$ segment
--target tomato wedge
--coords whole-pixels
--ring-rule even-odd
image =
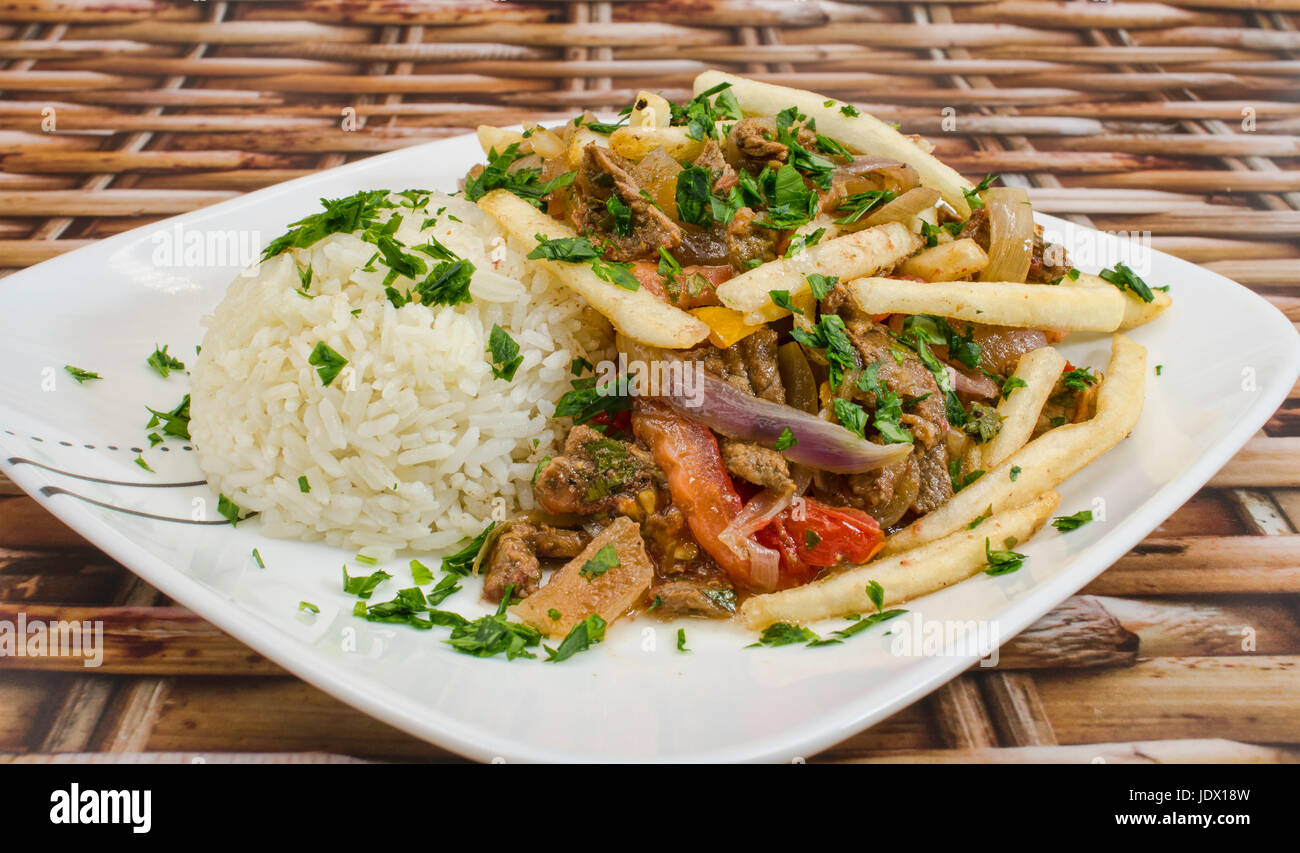
[[[724,466],[716,437],[708,428],[681,417],[665,404],[651,398],[637,397],[634,403],[632,425],[634,434],[648,446],[657,464],[665,473],[673,502],[682,513],[696,541],[736,583],[746,583],[750,575],[749,561],[745,555],[738,555],[718,538],[728,524],[740,514],[743,504]]]
[[[811,498],[803,498],[802,507],[797,503],[788,508],[769,525],[756,533],[757,542],[781,552],[782,586],[806,583],[821,569],[849,563],[856,564],[865,563],[883,547],[885,538],[879,524],[867,513],[848,507],[832,507]]]
[[[715,306],[720,304],[716,291],[717,286],[735,275],[729,265],[687,265],[677,277],[677,283],[670,294],[664,277],[658,273],[658,262],[648,260],[640,260],[632,263],[632,272],[641,285],[661,299],[685,310],[705,306]],[[697,275],[703,277],[705,284],[700,284],[693,278]]]

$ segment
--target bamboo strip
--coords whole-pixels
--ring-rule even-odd
[[[1268,655],[1300,655],[1300,628],[1289,595],[1247,595],[1243,596],[1197,596],[1145,598],[1098,597],[1098,603],[1139,637],[1143,654],[1149,657],[1215,656],[1254,653]]]
[[[941,686],[925,700],[942,742],[949,748],[967,749],[994,746],[997,742],[994,728],[974,680],[966,676],[961,676]]]
[[[1035,27],[1080,29],[1093,28],[1121,28],[1128,30],[1161,29],[1184,26],[1231,26],[1237,21],[1232,16],[1224,14],[1192,12],[1160,3],[1136,2],[1110,3],[1055,3],[1038,0],[999,0],[999,2],[971,7],[956,7],[953,11],[954,21],[963,22],[1018,24]]]
[[[1069,151],[1096,151],[1157,154],[1187,156],[1269,156],[1292,157],[1300,156],[1300,140],[1293,136],[1256,134],[1227,136],[1194,136],[1171,134],[1110,134],[1095,138],[1066,138],[1053,143],[1053,148]]]
[[[1207,193],[1223,192],[1300,190],[1300,171],[1254,172],[1215,170],[1144,170],[1139,171],[1095,174],[1084,178],[1089,185],[1114,188],[1177,189],[1189,192],[1196,191]]]
[[[979,682],[982,693],[990,709],[990,715],[1002,743],[1009,746],[1040,746],[1057,744],[1057,740],[1050,720],[1036,689],[1034,679],[1025,673],[996,672],[983,675]]]
[[[423,0],[349,0],[341,16],[339,0],[301,0],[301,2],[251,3],[242,11],[241,20],[277,22],[285,19],[335,22],[341,19],[364,24],[429,25],[447,26],[517,22],[540,22],[548,20],[552,13],[552,8],[542,4],[517,2],[502,3],[497,0],[441,0],[435,4]]]
[[[1014,45],[1043,45],[1072,46],[1080,43],[1074,33],[1007,24],[934,24],[888,23],[858,24],[849,23],[790,30],[782,36],[788,45],[841,44],[845,43],[894,49],[907,48],[996,47]]]
[[[370,28],[326,25],[309,22],[273,21],[176,22],[152,19],[130,23],[80,27],[77,34],[82,39],[124,40],[151,43],[174,44],[264,44],[280,42],[302,42],[319,41],[342,42],[368,42],[373,38]]]
[[[1300,743],[1300,729],[1294,724],[1300,713],[1300,670],[1294,657],[1254,656],[1155,658],[1130,668],[1036,673],[1036,683],[1060,740],[1067,743],[1112,742],[1119,736],[1141,739],[1197,737],[1209,731],[1227,738],[1277,744]]]
[[[178,151],[148,151],[132,152],[110,151],[82,152],[52,152],[37,154],[11,154],[0,157],[0,169],[13,172],[44,173],[145,171],[149,172],[164,171],[172,172],[213,169],[225,170],[274,168],[286,165],[289,158],[265,154],[239,151],[207,150],[194,152]]]
[[[1169,29],[1138,32],[1132,37],[1137,45],[1166,46],[1183,46],[1214,45],[1266,51],[1286,51],[1300,49],[1300,32],[1271,30],[1256,28],[1226,28],[1188,26]]]
[[[1,0],[0,5],[0,20],[51,23],[73,23],[127,21],[143,19],[194,20],[199,16],[196,10],[158,0],[117,0],[103,4],[82,2],[78,0],[42,0],[38,4],[21,0]]]
[[[1300,593],[1300,535],[1286,536],[1199,536],[1145,540],[1083,589],[1082,594],[1117,595],[1243,593]]]
[[[58,40],[0,40],[0,59],[30,59],[49,60],[136,55],[141,56],[170,56],[174,52],[166,47],[125,40],[79,40],[62,39]]]
[[[325,91],[334,93],[369,94],[397,93],[408,94],[435,94],[458,93],[493,94],[543,91],[550,88],[550,81],[462,74],[415,74],[396,76],[339,74],[322,75],[312,74],[292,74],[260,77],[230,78],[229,85],[282,92],[313,93]]]
[[[142,214],[173,214],[187,211],[232,198],[238,194],[231,192],[174,190],[170,191],[118,189],[111,189],[91,193],[75,190],[36,192],[0,192],[0,216],[124,216]]]
[[[146,77],[134,77],[101,73],[90,71],[0,71],[0,89],[37,90],[67,90],[80,91],[88,89],[125,89],[134,90],[148,87],[152,81]]]
[[[1094,117],[1100,119],[1138,119],[1160,121],[1171,121],[1179,119],[1216,118],[1239,120],[1249,111],[1259,118],[1300,115],[1300,103],[1292,103],[1251,99],[1252,100],[1143,101],[1082,102],[1057,106],[1026,106],[1020,112],[1034,115],[1066,112],[1071,115]]]
[[[125,75],[154,75],[158,74],[214,77],[301,74],[343,74],[355,71],[355,64],[280,57],[158,57],[110,56],[91,59],[63,60],[43,62],[42,71],[97,71]]]
[[[1019,172],[1034,170],[1068,173],[1107,173],[1125,170],[1153,170],[1175,162],[1158,156],[1104,152],[1053,152],[1050,158],[1044,157],[1040,151],[985,150],[946,154],[943,161],[964,174],[979,176],[990,173]],[[964,119],[958,118],[959,127]]]
[[[240,46],[241,53],[251,56],[284,56],[357,62],[402,61],[444,62],[545,60],[553,58],[554,50],[496,43],[444,43],[438,42],[379,44],[318,41],[316,42]]]

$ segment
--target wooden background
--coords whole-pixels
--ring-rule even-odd
[[[640,87],[682,98],[697,72],[712,66],[828,93],[932,138],[940,156],[975,179],[990,171],[1029,189],[1036,208],[1103,229],[1150,232],[1152,246],[1204,265],[1254,288],[1294,321],[1300,320],[1299,0],[1168,0],[1164,2],[780,2],[773,0],[665,0],[661,2],[534,2],[367,0],[262,3],[179,0],[0,0],[0,272],[9,272],[103,237],[283,180],[490,123],[572,116],[579,107],[622,107]],[[1213,482],[1111,569],[1003,650],[1000,668],[975,671],[818,758],[842,761],[1295,761],[1300,746],[1300,388]],[[43,761],[94,753],[98,760],[233,757],[245,760],[455,760],[447,753],[379,724],[288,675],[149,588],[0,479],[0,616],[100,618],[110,647],[104,668],[92,672],[58,659],[0,659],[0,760]]]

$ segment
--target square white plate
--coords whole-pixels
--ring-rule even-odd
[[[832,745],[920,698],[979,658],[974,644],[950,654],[893,654],[902,618],[834,646],[745,649],[755,636],[734,625],[694,621],[669,624],[646,618],[615,624],[604,643],[559,665],[530,660],[480,659],[458,654],[440,642],[447,633],[368,623],[351,616],[353,600],[341,591],[339,566],[353,555],[326,546],[263,538],[256,522],[192,524],[196,510],[221,523],[191,451],[170,439],[167,451],[147,449],[145,406],[170,409],[189,390],[184,374],[163,380],[143,363],[158,343],[186,361],[201,338],[199,319],[218,303],[239,266],[210,267],[164,251],[185,246],[185,235],[235,231],[257,250],[326,198],[378,187],[450,189],[482,152],[470,135],[405,149],[263,190],[114,237],[10,276],[0,289],[0,314],[6,325],[0,351],[0,444],[6,473],[58,517],[150,583],[307,681],[379,719],[471,758],[544,761],[597,760],[792,761]],[[1104,506],[1105,518],[1065,536],[1049,528],[1019,549],[1030,555],[1024,570],[1002,577],[981,576],[911,604],[908,619],[977,624],[1003,643],[1112,564],[1203,485],[1278,407],[1300,372],[1300,338],[1281,313],[1237,283],[1173,257],[1151,251],[1141,272],[1151,285],[1172,284],[1173,308],[1133,334],[1164,374],[1150,373],[1144,413],[1132,436],[1063,486],[1061,514]],[[1091,272],[1125,257],[1143,266],[1132,245],[1044,215],[1038,220],[1065,242],[1078,267]],[[1074,364],[1105,368],[1110,346],[1105,336],[1074,336],[1063,349]],[[411,581],[404,558],[385,567],[395,576],[372,599],[383,601]],[[442,606],[472,616],[483,612],[472,583]],[[61,369],[67,363],[99,372],[104,380],[78,386]],[[133,464],[139,447],[158,473],[152,475]],[[677,627],[686,627],[689,655],[676,650]],[[320,605],[318,617],[297,612],[302,599]],[[266,561],[262,571],[250,556],[255,546]]]

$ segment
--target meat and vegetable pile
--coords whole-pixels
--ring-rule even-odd
[[[556,418],[572,422],[562,454],[540,462],[533,483],[538,510],[490,529],[476,557],[486,596],[544,635],[590,632],[628,614],[742,619],[774,643],[811,637],[801,624],[831,616],[859,617],[976,574],[1012,572],[1024,562],[1015,549],[1057,510],[1055,486],[1127,435],[1141,413],[1146,351],[1120,333],[1155,318],[1171,300],[1122,263],[1094,275],[1080,272],[1034,221],[1025,189],[966,180],[933,157],[927,144],[831,98],[707,71],[696,81],[696,98],[680,105],[643,92],[614,124],[586,114],[558,128],[479,129],[488,162],[466,176],[465,195],[497,219],[537,264],[569,286],[609,320],[618,336],[615,369],[574,361],[572,390],[557,402]],[[1068,363],[1052,346],[1072,332],[1113,332],[1112,359],[1105,371]],[[629,374],[649,366],[669,377],[646,393]],[[1056,518],[1058,530],[1074,529],[1090,519],[1087,510]]]

